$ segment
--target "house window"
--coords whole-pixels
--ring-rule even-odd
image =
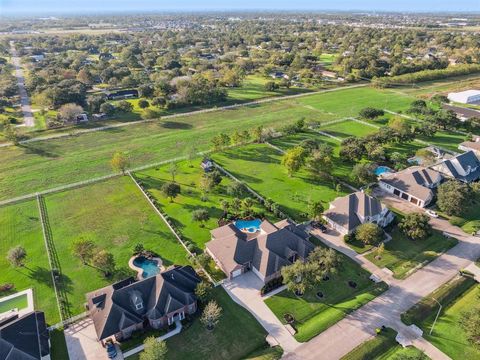
[[[135,304],[135,306],[136,310],[140,310],[143,309],[143,303],[142,302]]]
[[[396,196],[400,196],[400,194],[401,194],[399,190],[395,189],[394,188],[394,193]]]
[[[416,205],[418,205],[418,200],[417,199],[412,197],[410,200],[410,202]]]
[[[401,196],[403,199],[408,200],[408,196],[409,198],[408,194],[402,193]]]

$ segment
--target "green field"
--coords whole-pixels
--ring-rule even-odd
[[[265,197],[271,199],[280,205],[281,210],[296,220],[306,220],[305,211],[309,201],[322,201],[327,208],[328,203],[337,197],[347,194],[343,191],[337,194],[333,182],[327,181],[313,181],[305,170],[301,170],[293,176],[289,177],[286,170],[280,163],[281,155],[278,151],[266,145],[255,144],[241,147],[214,154],[213,159],[250,187]]]
[[[366,258],[381,268],[385,267],[391,270],[396,278],[402,279],[406,277],[416,268],[422,266],[438,257],[441,253],[449,249],[458,243],[457,239],[444,237],[440,232],[435,231],[427,239],[414,241],[410,239],[402,233],[398,226],[394,226],[392,231],[388,233],[393,237],[391,241],[385,243],[385,250],[380,259],[376,259],[376,252],[374,251],[366,255]],[[398,220],[401,221],[401,214],[396,214]]]
[[[210,148],[210,138],[222,131],[231,133],[235,130],[247,130],[259,125],[270,126],[281,126],[303,118],[310,120],[325,121],[356,115],[360,109],[366,106],[376,106],[380,103],[395,111],[406,108],[412,99],[408,97],[401,97],[388,90],[380,90],[364,87],[310,95],[304,98],[284,100],[248,107],[163,120],[157,122],[137,124],[122,128],[118,128],[59,139],[31,143],[16,147],[0,148],[0,200],[65,184],[111,173],[109,161],[115,151],[124,151],[129,155],[132,167],[139,166],[173,158],[184,154],[194,137],[197,150],[205,150]]]
[[[135,175],[144,185],[150,194],[151,193],[160,205],[162,211],[166,213],[180,231],[183,239],[188,240],[194,243],[198,249],[203,251],[205,243],[211,240],[210,230],[216,229],[223,214],[221,203],[222,200],[232,201],[233,197],[227,193],[227,186],[233,182],[228,176],[223,176],[222,181],[215,189],[206,194],[206,198],[202,199],[203,193],[200,186],[203,171],[200,166],[200,160],[196,158],[193,162],[186,161],[178,162],[178,173],[175,177],[175,181],[181,186],[181,194],[172,202],[161,193],[161,185],[172,180],[169,170],[169,165],[161,167],[138,172]],[[192,220],[192,212],[198,209],[206,209],[211,218],[203,224]],[[254,208],[255,212],[264,212],[264,209],[258,202]],[[245,193],[243,198],[248,197]],[[271,219],[275,221],[279,219]]]
[[[27,307],[28,305],[28,299],[26,294],[23,294],[23,295],[12,298],[8,300],[6,300],[2,301],[0,298],[0,314],[11,310],[14,309],[23,309]]]
[[[477,306],[480,295],[480,287],[476,283],[459,298],[451,303],[447,308],[443,310],[434,328],[433,335],[428,335],[435,316],[435,311],[422,324],[418,324],[424,331],[424,337],[435,346],[453,359],[476,359],[480,358],[480,349],[474,347],[467,341],[467,337],[463,329],[459,323],[462,313],[470,310]]]
[[[352,120],[347,120],[342,122],[320,127],[320,130],[324,131],[334,136],[342,139],[353,136],[361,137],[378,132],[378,128],[371,126],[366,125]]]
[[[302,297],[298,297],[287,289],[269,298],[264,301],[280,320],[285,324],[284,314],[290,313],[295,319],[294,325],[298,332],[294,337],[299,341],[304,342],[317,335],[336,323],[350,313],[373,299],[387,289],[387,285],[383,283],[375,284],[369,278],[370,274],[344,255],[339,254],[342,260],[341,266],[336,274],[330,275],[330,279],[320,283]],[[353,281],[357,284],[356,288],[349,287],[348,281]],[[324,296],[321,300],[315,295],[319,291],[323,292]]]
[[[45,313],[48,324],[54,324],[60,320],[50,269],[45,247],[37,205],[36,201],[28,201],[0,208],[0,253],[0,284],[12,283],[15,287],[12,293],[32,288],[34,299],[36,309],[42,309]],[[18,245],[22,246],[27,251],[27,260],[24,267],[15,268],[10,265],[6,258],[9,249]],[[9,295],[11,293],[3,293],[1,296]]]
[[[146,249],[151,250],[159,254],[165,266],[173,264],[187,264],[186,253],[183,248],[145,199],[130,177],[125,176],[88,186],[50,195],[45,198],[50,226],[52,230],[53,239],[59,259],[62,273],[65,280],[65,286],[68,296],[70,312],[74,314],[82,312],[86,293],[110,284],[117,279],[122,279],[132,274],[132,270],[128,269],[128,261],[133,254],[132,249],[135,244],[142,243]],[[74,241],[80,239],[87,239],[92,241],[101,249],[108,250],[114,255],[117,269],[115,276],[107,279],[94,267],[82,264],[80,260],[73,256],[71,248]]]
[[[218,324],[213,331],[207,331],[204,325],[199,321],[198,316],[194,318],[193,322],[183,329],[181,333],[167,340],[167,346],[168,350],[166,358],[169,360],[181,360],[185,359],[200,360],[204,359],[219,360],[225,359],[238,360],[246,358],[249,354],[259,349],[263,349],[266,343],[265,339],[267,335],[266,331],[262,327],[249,312],[239,305],[238,306],[220,286],[213,290],[213,299],[219,304],[222,309],[222,315]],[[138,354],[128,358],[128,360],[136,360],[139,358]]]

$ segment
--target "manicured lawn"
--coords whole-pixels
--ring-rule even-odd
[[[420,140],[426,141],[431,144],[438,146],[442,148],[456,152],[462,152],[458,148],[459,144],[465,141],[465,135],[459,134],[454,132],[446,131],[438,131],[434,137],[419,137]]]
[[[343,357],[342,360],[367,360],[365,359],[374,360],[399,360],[404,358],[407,356],[420,356],[421,351],[413,347],[404,348],[397,343],[395,339],[397,332],[392,329],[388,328],[370,340],[365,342]],[[429,357],[425,357],[426,360]]]
[[[370,274],[344,255],[339,254],[342,260],[342,265],[336,274],[331,275],[329,281],[322,281],[312,290],[305,293],[303,297],[299,297],[287,290],[267,299],[265,302],[280,320],[285,323],[284,314],[290,313],[295,319],[294,325],[298,332],[295,336],[298,341],[304,342],[319,334],[342,319],[349,313],[357,309],[373,299],[387,289],[386,283],[375,284],[369,278]],[[348,281],[353,281],[357,284],[356,288],[350,287]],[[320,299],[316,294],[320,290],[325,296]]]
[[[406,108],[412,100],[386,90],[364,87],[352,89],[344,89],[327,93],[317,94],[297,99],[292,99],[235,109],[162,120],[155,122],[132,125],[127,127],[95,132],[54,140],[34,142],[17,147],[0,148],[0,200],[102,175],[112,173],[109,161],[115,151],[123,151],[129,155],[132,167],[148,164],[176,157],[185,153],[185,150],[194,138],[197,151],[210,149],[210,138],[222,131],[231,133],[235,130],[247,130],[259,125],[270,126],[278,126],[287,124],[302,118],[319,121],[325,121],[347,116],[355,116],[362,107],[384,105],[395,111]]]
[[[361,137],[378,132],[378,128],[360,123],[352,120],[348,120],[321,127],[320,130],[324,131],[334,136],[338,137],[342,139],[352,136]]]
[[[333,158],[332,160],[333,164],[332,175],[350,184],[355,185],[355,181],[351,178],[352,168],[354,164],[342,158],[339,154],[341,146],[340,147],[340,142],[328,137],[313,131],[306,131],[294,135],[286,136],[270,140],[269,142],[285,151],[292,147],[299,145],[303,140],[315,140],[321,143],[327,144],[333,148]]]
[[[65,360],[69,359],[67,347],[65,338],[63,330],[56,329],[50,332],[51,352],[51,360]]]
[[[338,55],[339,54],[322,53],[320,56],[319,61],[322,62],[325,67],[328,67],[332,65],[335,59]]]
[[[1,294],[2,297],[9,294],[31,288],[33,289],[35,308],[45,312],[48,324],[54,324],[60,320],[55,294],[53,288],[50,266],[46,255],[46,251],[36,201],[29,201],[7,206],[0,207],[0,284],[11,283],[16,287],[10,292]],[[15,268],[10,265],[6,258],[8,250],[18,245],[22,246],[27,251],[27,260],[24,267]]]
[[[273,347],[267,347],[267,348],[256,351],[248,355],[245,359],[246,360],[276,360],[281,358],[283,354],[283,350],[280,346],[277,346]]]
[[[473,203],[469,205],[464,207],[463,212],[460,217],[455,216],[450,218],[450,222],[455,225],[460,226],[466,233],[471,234],[477,232],[480,228],[480,195],[476,193],[473,197]]]
[[[213,298],[222,309],[222,315],[219,322],[216,326],[213,331],[207,331],[205,327],[199,320],[198,316],[195,317],[192,323],[185,326],[181,333],[167,340],[167,345],[168,349],[167,356],[167,360],[182,360],[187,359],[198,360],[202,359],[221,360],[237,360],[244,359],[250,354],[257,350],[264,349],[267,333],[250,313],[239,305],[233,302],[226,292],[220,287],[213,289]],[[138,355],[127,358],[129,360],[139,359]],[[276,359],[267,357],[262,359]]]
[[[290,178],[286,170],[281,164],[281,154],[276,150],[266,145],[260,144],[255,144],[237,148],[214,154],[213,159],[264,197],[269,198],[280,205],[282,211],[297,220],[306,220],[305,211],[309,201],[322,201],[326,207],[334,198],[347,194],[344,192],[336,193],[333,182],[327,181],[314,182],[305,170],[300,171]]]
[[[169,165],[138,172],[134,175],[145,185],[147,190],[151,193],[158,202],[161,208],[172,220],[181,233],[183,238],[192,242],[196,245],[199,250],[203,251],[205,243],[211,240],[210,230],[217,228],[219,224],[218,222],[224,214],[221,205],[221,200],[231,201],[234,197],[227,193],[227,186],[233,182],[228,176],[222,176],[222,182],[202,199],[203,193],[200,186],[202,176],[204,172],[200,166],[201,159],[197,158],[191,162],[187,161],[178,162],[178,173],[175,177],[175,181],[181,186],[181,194],[172,202],[162,194],[161,189],[163,183],[173,181],[169,171]],[[206,209],[210,215],[210,219],[203,224],[192,219],[192,212],[198,209]],[[257,201],[254,209],[257,213],[266,211]],[[242,198],[248,197],[247,192]],[[273,222],[279,219],[272,218]]]
[[[402,279],[408,276],[413,269],[432,261],[443,252],[456,245],[458,241],[453,238],[447,238],[440,233],[436,231],[427,239],[414,241],[405,236],[400,230],[398,226],[394,226],[390,234],[393,239],[385,244],[385,250],[380,259],[377,259],[375,251],[366,255],[366,258],[374,263],[381,268],[386,267],[394,273],[394,277]],[[396,213],[399,222],[401,219],[401,215]]]
[[[459,323],[462,313],[470,310],[477,306],[480,293],[480,287],[476,283],[459,298],[449,305],[442,303],[445,307],[437,321],[432,335],[428,335],[434,320],[435,311],[420,326],[424,331],[425,338],[442,351],[453,359],[476,359],[480,358],[480,349],[473,347],[467,340],[467,336]]]
[[[45,198],[52,233],[62,272],[65,278],[70,310],[73,315],[82,312],[86,293],[112,283],[117,279],[122,279],[132,274],[132,270],[128,269],[128,261],[132,254],[132,249],[135,244],[142,243],[144,247],[159,254],[165,266],[173,264],[187,264],[186,252],[143,196],[130,177],[125,176],[68,191],[50,195]],[[107,279],[94,267],[82,264],[80,260],[73,256],[71,248],[74,241],[80,239],[88,239],[94,242],[99,248],[110,251],[115,257],[117,272],[114,278]]]
[[[0,314],[16,308],[20,310],[25,308],[28,306],[28,302],[27,295],[25,294],[20,296],[19,296],[3,301],[0,298]]]

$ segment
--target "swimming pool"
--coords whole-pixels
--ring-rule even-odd
[[[422,165],[424,163],[424,159],[422,157],[418,156],[414,156],[414,157],[407,159],[408,163],[416,165]]]
[[[378,176],[379,176],[385,173],[390,173],[394,171],[390,168],[386,166],[378,166],[374,171],[375,175]]]
[[[234,222],[234,224],[239,230],[250,233],[254,233],[260,230],[260,226],[262,221],[259,219],[255,219],[253,220],[238,220]]]
[[[146,278],[157,275],[160,271],[160,269],[158,266],[158,261],[156,260],[151,260],[146,258],[142,256],[138,257],[133,260],[133,265],[143,270],[142,277]]]

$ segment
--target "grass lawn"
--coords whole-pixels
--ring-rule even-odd
[[[331,66],[335,60],[335,59],[338,55],[339,54],[322,53],[319,58],[319,61],[327,68]]]
[[[345,121],[321,127],[320,130],[324,131],[334,136],[338,137],[342,139],[352,136],[361,137],[378,132],[378,128],[371,126],[366,125],[352,120],[347,120]]]
[[[11,283],[16,287],[9,293],[1,293],[2,297],[9,294],[31,288],[33,289],[33,295],[36,309],[43,310],[46,315],[46,319],[49,324],[54,324],[60,320],[56,299],[53,287],[49,263],[46,255],[46,251],[36,201],[29,201],[7,206],[0,207],[0,253],[0,284]],[[22,246],[27,251],[27,260],[24,267],[16,268],[12,267],[8,262],[6,258],[8,250],[18,245]]]
[[[392,240],[386,243],[384,252],[381,259],[377,259],[375,251],[366,255],[366,258],[381,268],[386,267],[394,273],[394,277],[402,279],[408,276],[413,269],[420,267],[432,261],[443,252],[456,245],[458,241],[453,238],[447,238],[437,231],[433,231],[433,234],[425,240],[414,241],[405,236],[396,225],[390,233]],[[401,214],[396,214],[398,221],[401,221]]]
[[[465,135],[452,132],[448,131],[438,131],[434,137],[427,137],[423,136],[417,138],[419,139],[448,150],[456,152],[462,152],[458,148],[459,144],[465,141]]]
[[[63,330],[56,329],[50,332],[51,352],[51,360],[64,360],[69,359],[67,347],[65,338]]]
[[[167,345],[168,349],[167,356],[167,360],[182,360],[187,359],[198,360],[202,359],[217,360],[237,360],[244,359],[257,350],[263,350],[266,344],[266,340],[267,333],[263,328],[249,312],[239,305],[235,303],[221,287],[218,287],[213,290],[213,298],[222,309],[222,315],[219,322],[216,326],[213,331],[207,331],[205,327],[199,320],[198,316],[194,318],[193,322],[185,326],[181,333],[167,340]],[[127,360],[135,360],[139,358],[138,355],[130,357]],[[259,359],[271,360],[277,358],[265,357]]]
[[[360,345],[342,358],[341,360],[399,360],[403,359],[407,356],[419,356],[423,352],[413,347],[404,348],[397,343],[395,339],[397,332],[392,329],[388,328],[377,335],[372,339],[367,341]],[[425,360],[429,358],[425,356]]]
[[[450,217],[450,222],[455,225],[461,227],[466,233],[471,234],[477,232],[480,228],[480,194],[475,194],[473,199],[473,203],[468,206],[465,206],[461,215],[462,216],[454,216]],[[442,214],[443,216],[448,217],[446,214]]]
[[[26,294],[19,296],[3,301],[0,298],[0,314],[4,312],[6,312],[16,308],[20,310],[26,308],[28,305],[28,299]]]
[[[245,79],[242,86],[237,88],[227,88],[229,100],[244,102],[242,101],[252,101],[263,98],[269,97],[291,95],[313,91],[310,89],[292,87],[288,89],[283,87],[275,91],[265,91],[265,85],[267,82],[274,81],[272,78],[268,78],[261,75],[256,74],[254,75],[248,75]],[[278,79],[276,82],[281,83]]]
[[[480,293],[480,288],[478,284],[474,284],[460,297],[452,302],[448,305],[443,302],[444,309],[437,321],[432,335],[428,334],[433,323],[436,312],[432,312],[431,314],[420,326],[424,331],[425,338],[442,351],[453,359],[476,359],[480,358],[480,349],[474,347],[467,341],[467,337],[463,329],[459,324],[462,313],[470,310],[477,306]]]
[[[72,255],[71,249],[73,241],[84,238],[91,240],[101,249],[106,249],[114,255],[117,268],[116,278],[125,278],[133,272],[128,268],[128,261],[132,254],[132,249],[135,244],[142,243],[146,248],[159,254],[165,266],[173,264],[187,264],[186,252],[143,196],[130,177],[125,176],[68,191],[50,195],[45,198],[54,243],[58,254],[62,272],[65,277],[70,310],[73,315],[82,312],[86,293],[102,287],[112,283],[114,278],[105,279],[98,270],[91,266],[82,265],[81,261]]]
[[[333,164],[332,175],[344,181],[353,185],[357,185],[355,180],[351,178],[352,169],[355,164],[340,157],[339,153],[341,148],[340,142],[328,137],[313,131],[306,131],[294,135],[273,139],[269,141],[272,144],[284,150],[285,150],[298,145],[305,140],[315,140],[319,142],[327,144],[333,148],[333,156],[332,160]]]
[[[314,182],[305,170],[300,171],[290,178],[281,163],[281,153],[265,144],[254,144],[232,149],[213,155],[213,159],[223,166],[234,175],[263,196],[271,199],[280,205],[282,211],[297,220],[306,220],[305,211],[310,198],[313,201],[322,201],[327,209],[328,203],[339,196],[345,195],[346,192],[337,193],[332,182],[328,181]]]
[[[159,203],[161,208],[174,222],[176,226],[181,232],[184,239],[193,242],[199,250],[203,251],[205,243],[211,240],[210,230],[214,229],[218,227],[218,221],[223,215],[223,211],[221,207],[221,200],[231,201],[234,197],[227,193],[227,186],[233,182],[228,176],[223,176],[222,181],[220,185],[207,194],[206,201],[202,201],[202,191],[200,187],[200,183],[204,172],[200,166],[201,159],[196,159],[191,162],[187,161],[178,162],[178,173],[175,177],[175,181],[181,186],[181,194],[172,202],[162,194],[161,189],[162,184],[172,180],[169,170],[170,165],[138,172],[134,175],[143,182],[147,189]],[[192,212],[198,209],[206,209],[209,213],[210,219],[203,224],[192,219]],[[262,212],[265,210],[258,202],[254,208],[255,212]],[[277,222],[278,219],[271,219]]]
[[[294,316],[295,320],[294,325],[298,332],[295,337],[298,341],[305,342],[322,332],[339,321],[347,315],[373,299],[387,289],[386,283],[375,284],[369,278],[370,274],[344,255],[339,254],[342,260],[342,265],[337,274],[331,275],[329,281],[323,281],[312,290],[307,292],[303,297],[299,297],[287,290],[269,298],[265,302],[280,320],[285,323],[284,315],[288,313]],[[355,289],[349,286],[348,281],[353,281],[358,285]],[[315,295],[320,290],[325,296],[320,299]]]
[[[279,346],[275,346],[273,347],[267,347],[263,349],[255,351],[247,356],[244,360],[277,360],[281,358],[283,354],[283,349]]]
[[[391,110],[396,111],[407,108],[412,99],[387,91],[365,87],[351,89],[342,89],[333,92],[316,94],[301,98],[284,100],[241,108],[162,120],[156,122],[136,124],[127,127],[95,132],[53,140],[35,142],[16,147],[8,147],[0,149],[0,199],[4,199],[94,177],[108,174],[112,172],[109,162],[115,150],[128,153],[132,167],[139,166],[173,158],[183,154],[193,138],[198,151],[210,149],[210,138],[222,131],[231,133],[235,130],[246,130],[258,125],[271,126],[285,125],[301,118],[323,122],[347,116],[356,116],[360,109],[367,106],[387,105]]]

